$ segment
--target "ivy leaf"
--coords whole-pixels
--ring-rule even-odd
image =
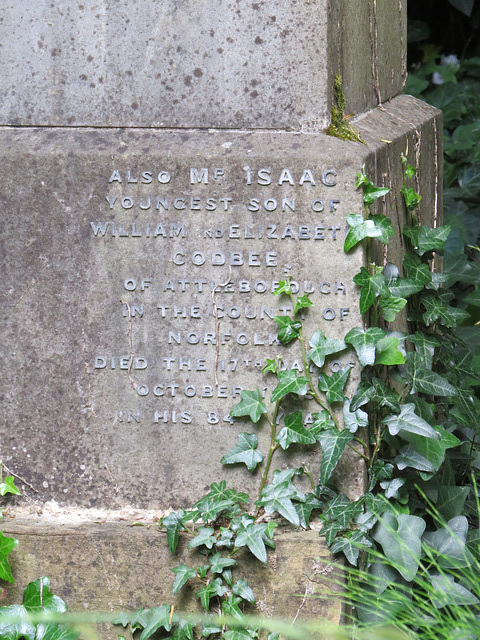
[[[444,460],[446,450],[457,446],[462,443],[458,438],[441,427],[437,425],[436,430],[439,437],[438,439],[427,438],[411,432],[403,431],[401,435],[404,439],[408,441],[415,450],[417,454],[428,460],[429,464],[433,467],[433,471],[438,471]],[[419,469],[423,471],[431,472],[432,469]],[[401,448],[401,453],[404,451]]]
[[[417,452],[415,448],[411,444],[401,448],[399,455],[395,457],[395,462],[399,470],[402,470],[408,467],[430,473],[436,471],[435,466],[424,456]]]
[[[407,253],[404,258],[403,265],[407,277],[410,281],[415,283],[423,289],[424,287],[432,282],[432,275],[427,264],[423,263],[419,257],[415,254]]]
[[[374,186],[373,182],[367,179],[365,175],[357,173],[357,179],[356,187],[362,186],[363,192],[364,193],[363,198],[365,204],[373,204],[375,200],[384,196],[389,193],[390,189],[386,187],[378,187]]]
[[[288,278],[284,281],[279,281],[278,286],[274,291],[273,295],[279,295],[283,293],[289,295],[291,291],[290,286],[290,282]]]
[[[263,461],[263,455],[257,448],[258,439],[256,434],[252,434],[241,432],[238,436],[237,443],[234,448],[224,455],[220,461],[223,464],[229,464],[244,463],[249,471],[254,471],[259,463]]]
[[[361,267],[360,271],[353,279],[354,283],[361,287],[360,304],[360,313],[365,314],[375,301],[376,298],[380,295],[388,296],[389,292],[385,282],[385,278],[383,274],[379,274],[371,276],[365,267]]]
[[[238,492],[233,489],[228,489],[226,486],[226,482],[227,481],[223,480],[219,483],[211,483],[211,490],[207,496],[217,500],[228,501],[247,504],[249,500],[248,494],[242,492]],[[203,500],[199,500],[195,505],[201,505],[202,501]]]
[[[245,618],[243,614],[238,605],[242,602],[241,598],[232,593],[228,595],[228,599],[222,601],[222,613],[227,616],[231,616],[237,620],[244,622]]]
[[[257,637],[257,633],[253,630],[237,628],[238,629],[230,629],[222,634],[222,640],[255,640]]]
[[[432,426],[415,413],[415,405],[412,403],[402,405],[400,415],[391,415],[383,420],[392,436],[399,434],[402,436],[404,432],[410,432],[428,438],[439,440],[442,436]]]
[[[336,540],[330,550],[333,553],[338,553],[342,552],[350,563],[355,566],[357,566],[360,550],[372,546],[372,544],[361,531],[353,531],[336,539]]]
[[[75,640],[79,637],[80,633],[76,631],[69,626],[65,625],[50,623],[38,623],[36,631],[36,640]]]
[[[227,489],[225,479],[219,483],[212,483],[210,492],[194,504],[196,519],[202,518],[203,522],[211,521],[215,521],[221,513],[227,513],[230,517],[237,514],[239,511],[238,503],[248,503],[248,495],[244,493],[236,491],[232,489]]]
[[[123,611],[116,615],[112,621],[113,624],[120,624],[125,628],[129,623],[132,631],[144,628],[147,622],[145,616],[149,609],[140,608],[134,612],[127,612]]]
[[[308,298],[309,294],[305,294],[304,296],[300,296],[297,298],[294,310],[294,315],[296,315],[300,310],[311,307],[313,306],[313,302]]]
[[[414,280],[398,278],[395,282],[391,284],[387,282],[387,285],[392,297],[406,298],[422,290],[425,285],[421,284]]]
[[[29,640],[35,640],[36,632],[35,626],[31,623],[27,613],[24,607],[20,605],[12,605],[0,608],[0,638],[7,640],[18,640],[22,639]]]
[[[441,251],[444,247],[447,239],[451,231],[451,226],[447,225],[434,228],[430,228],[425,226],[415,227],[404,227],[403,232],[404,235],[409,238],[417,255],[421,256],[430,251]]]
[[[401,351],[399,349],[399,341],[397,337],[392,335],[389,335],[379,340],[376,345],[375,364],[392,365],[404,364],[405,358]]]
[[[217,553],[209,559],[210,567],[212,574],[218,573],[222,573],[224,569],[236,565],[237,561],[232,558],[222,557],[221,553]]]
[[[196,574],[195,570],[191,568],[184,564],[172,568],[172,572],[176,574],[176,575],[173,587],[173,594],[175,595],[187,582],[191,578],[195,578]]]
[[[453,327],[460,321],[470,317],[468,312],[448,305],[443,297],[432,294],[428,294],[422,298],[421,302],[426,310],[422,317],[427,326],[437,322],[449,328]]]
[[[241,547],[245,546],[262,562],[266,564],[267,560],[267,555],[264,538],[267,527],[268,526],[264,523],[255,524],[254,521],[242,526],[242,528],[237,533],[237,537],[235,541],[235,547]]]
[[[433,588],[432,593],[432,604],[439,609],[446,607],[477,605],[480,601],[473,593],[455,581],[453,576],[444,573],[440,574],[432,574],[429,575],[429,579]]]
[[[264,374],[268,372],[277,373],[278,365],[277,360],[275,359],[270,359],[266,358],[265,363],[266,361],[266,365],[262,368],[262,373],[265,373]]]
[[[480,402],[477,397],[473,394],[471,389],[466,389],[461,386],[457,387],[457,396],[454,401],[456,406],[459,420],[461,422],[467,418],[469,425],[476,431],[478,431],[478,417],[480,414]]]
[[[212,548],[216,541],[216,539],[214,536],[215,530],[211,527],[199,527],[197,536],[191,540],[187,547],[190,549],[195,548],[204,545],[208,549],[212,549]]]
[[[15,485],[13,476],[7,476],[0,484],[0,496],[4,496],[8,493],[19,495],[21,493]]]
[[[383,215],[374,215],[370,219],[364,220],[363,216],[358,214],[351,214],[347,216],[347,222],[349,229],[344,246],[344,251],[347,252],[360,242],[366,237],[377,238],[385,244],[388,244],[390,236],[394,235],[394,230],[389,219]]]
[[[321,509],[324,505],[311,493],[307,493],[305,497],[305,502],[296,502],[295,507],[299,516],[300,524],[304,530],[308,528],[311,515],[312,511],[316,509]]]
[[[202,626],[202,632],[201,637],[205,637],[206,638],[210,637],[210,635],[219,633],[223,630],[219,626],[213,623],[203,623]]]
[[[421,200],[421,196],[412,188],[403,186],[400,191],[403,195],[405,200],[405,204],[408,210],[409,211],[413,211],[418,207]]]
[[[351,371],[351,367],[347,367],[336,372],[329,376],[325,374],[321,373],[318,379],[318,386],[320,390],[326,393],[326,398],[329,403],[342,402],[344,401],[344,395],[343,391]]]
[[[324,525],[320,531],[320,535],[325,537],[325,542],[329,547],[333,544],[338,533],[343,529],[337,522],[333,521]]]
[[[372,327],[365,330],[355,327],[345,335],[345,342],[353,346],[362,367],[375,364],[375,350],[377,342],[387,334],[381,329],[376,327]]]
[[[340,457],[346,446],[354,437],[352,433],[346,430],[340,432],[331,430],[321,432],[318,437],[321,445],[322,454],[320,472],[320,480],[321,484],[326,485],[331,477]]]
[[[316,440],[313,434],[303,426],[303,415],[301,409],[293,413],[286,416],[284,420],[285,425],[278,434],[275,439],[285,451],[292,443],[306,444],[315,444]]]
[[[255,605],[255,599],[254,594],[247,581],[243,579],[239,579],[234,585],[232,590],[234,594],[239,596],[243,599]]]
[[[352,398],[350,407],[351,411],[355,411],[368,402],[372,402],[377,407],[386,407],[396,413],[400,413],[399,394],[387,386],[383,381],[372,375],[362,372],[362,376],[361,381]]]
[[[420,391],[430,395],[453,397],[457,394],[456,389],[445,379],[438,374],[426,368],[425,363],[419,353],[415,352],[411,352],[407,354],[404,374],[411,387],[411,394]]]
[[[465,501],[470,491],[470,487],[450,486],[445,486],[441,485],[438,490],[438,497],[435,506],[441,516],[447,521],[457,516],[462,515],[464,509]]]
[[[231,530],[225,527],[220,527],[220,535],[216,543],[216,547],[222,547],[231,548],[233,544],[233,534]]]
[[[261,392],[257,389],[252,391],[244,390],[241,391],[241,401],[231,409],[230,414],[231,416],[236,417],[249,416],[252,421],[256,424],[260,419],[262,414],[267,413],[267,408],[262,399]]]
[[[384,495],[386,499],[400,499],[400,492],[401,487],[406,483],[406,479],[402,478],[394,478],[394,479],[382,481],[380,484],[381,487],[384,491]]]
[[[408,301],[404,298],[397,297],[393,297],[389,295],[388,297],[384,296],[379,296],[379,306],[382,311],[382,315],[383,319],[387,322],[393,322],[397,314],[404,308]]]
[[[146,614],[146,621],[147,623],[140,636],[140,640],[145,640],[151,636],[162,626],[168,633],[172,626],[171,606],[166,604],[159,607],[154,607],[148,610]]]
[[[231,515],[238,513],[239,509],[237,504],[232,500],[227,499],[223,500],[220,498],[214,497],[210,494],[201,499],[197,504],[198,513],[203,522],[214,521],[218,518],[221,513],[228,513]]]
[[[23,595],[22,605],[16,605],[0,608],[0,637],[10,640],[17,640],[22,637],[28,640],[76,640],[80,634],[67,626],[53,623],[39,623],[35,625],[30,622],[29,614],[50,613],[61,614],[67,611],[67,607],[63,600],[49,591],[50,581],[49,577],[42,577],[30,583],[25,588]],[[9,621],[4,622],[5,618]]]
[[[38,613],[42,611],[46,613],[63,613],[67,611],[67,607],[64,601],[59,597],[51,593],[49,589],[50,585],[50,581],[49,577],[42,577],[28,584],[24,591],[23,596],[22,603],[27,612]]]
[[[171,635],[172,640],[194,640],[194,635],[195,625],[185,620],[180,620],[177,627],[174,632],[172,636]]]
[[[376,526],[372,533],[373,539],[381,545],[384,553],[407,582],[412,582],[417,572],[421,555],[421,539],[426,527],[425,521],[421,517],[404,514],[399,514],[397,518],[390,513],[384,513],[382,519]]]
[[[341,340],[327,338],[321,330],[317,330],[308,343],[312,347],[307,354],[307,359],[311,360],[317,367],[321,367],[324,365],[326,356],[338,353],[346,349],[345,341]]]
[[[275,485],[271,484],[267,485],[262,491],[260,495],[260,499],[255,502],[255,505],[263,507],[267,515],[277,512],[294,525],[299,526],[300,522],[299,517],[291,500],[297,494],[290,487],[290,481],[285,481]]]
[[[275,316],[274,319],[279,326],[278,331],[278,338],[282,343],[287,344],[298,337],[302,325],[300,321],[293,320],[288,316]]]
[[[210,582],[205,586],[200,589],[195,595],[199,598],[202,606],[209,613],[210,601],[211,597],[216,596],[222,597],[229,590],[222,583],[221,578],[217,578]]]
[[[310,427],[309,431],[313,434],[317,441],[319,437],[320,432],[326,430],[335,429],[335,422],[331,419],[330,414],[325,410],[323,410],[319,413],[313,414],[314,421]]]
[[[362,501],[352,502],[343,494],[339,494],[328,503],[323,515],[326,520],[335,522],[339,528],[338,530],[347,528],[352,518],[356,517],[362,510]]]
[[[272,485],[275,486],[288,482],[287,487],[290,492],[292,496],[292,500],[298,501],[302,502],[305,501],[305,497],[301,491],[299,491],[292,481],[293,476],[296,475],[295,469],[286,469],[282,470],[276,470],[273,472]]]
[[[161,523],[166,527],[167,537],[167,542],[171,553],[175,553],[178,544],[179,532],[184,529],[183,520],[186,514],[186,513],[183,509],[178,512],[170,514],[162,518]]]
[[[406,157],[402,154],[401,159],[402,157],[402,163],[407,166],[404,166],[404,173],[407,179],[408,178],[413,178],[416,174],[416,168],[409,164],[408,165],[408,161]]]
[[[271,398],[271,403],[275,402],[290,393],[294,393],[300,396],[303,396],[307,393],[309,381],[306,377],[298,376],[296,370],[279,371],[277,375],[278,377],[279,383],[273,390]]]
[[[370,219],[373,221],[377,229],[381,232],[378,237],[381,242],[386,245],[389,243],[389,239],[396,233],[389,218],[382,214],[378,214],[376,215],[372,215]]]
[[[438,340],[431,335],[422,333],[418,331],[414,334],[407,337],[408,340],[414,344],[417,352],[424,362],[427,369],[431,369],[435,350],[440,344]]]
[[[472,558],[466,547],[466,541],[468,529],[468,521],[466,517],[462,515],[453,518],[448,521],[445,526],[434,532],[429,532],[425,534],[424,539],[425,544],[432,550],[436,552],[436,560],[439,566],[443,568],[461,568],[470,566],[472,562]]]
[[[358,428],[366,427],[368,424],[368,414],[360,409],[358,409],[355,411],[350,411],[350,405],[351,403],[349,399],[344,400],[343,412],[344,424],[345,429],[355,434]]]
[[[18,544],[18,540],[4,536],[0,530],[0,579],[13,583],[14,581],[9,564],[7,558],[10,553]]]

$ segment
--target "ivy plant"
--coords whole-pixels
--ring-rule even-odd
[[[9,582],[14,582],[14,580],[8,560],[9,555],[18,544],[18,540],[5,536],[0,530],[0,579]],[[9,494],[18,495],[21,493],[15,485],[13,476],[9,476],[3,477],[3,467],[0,461],[0,496],[4,497]],[[1,508],[0,510],[0,519],[3,518]]]

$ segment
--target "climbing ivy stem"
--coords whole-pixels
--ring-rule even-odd
[[[271,421],[268,420],[270,424],[271,428],[271,439],[269,452],[268,454],[264,471],[262,475],[259,491],[259,497],[267,483],[273,456],[278,446],[278,444],[275,439],[276,439],[276,421],[279,407],[280,403],[280,399],[276,401]]]
[[[381,427],[377,429],[376,430],[376,439],[375,446],[370,459],[369,464],[370,469],[373,465],[375,461],[380,447],[383,439],[383,431]]]
[[[308,467],[305,467],[304,470],[305,473],[309,479],[311,484],[312,489],[315,493],[316,487],[316,483],[310,470]]]

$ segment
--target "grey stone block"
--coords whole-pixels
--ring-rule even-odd
[[[160,532],[156,526],[132,527],[129,522],[90,523],[77,526],[7,519],[3,527],[5,533],[19,540],[19,545],[11,555],[12,568],[16,577],[16,584],[6,586],[6,603],[21,603],[23,589],[31,581],[45,575],[49,575],[51,591],[65,600],[70,611],[89,613],[124,610],[128,611],[173,603],[176,611],[193,611],[201,614],[202,610],[194,605],[193,592],[201,586],[200,582],[184,587],[174,599],[172,592],[174,575],[170,570],[179,564],[201,565],[205,558],[186,549],[186,540],[181,539],[177,555],[173,556],[168,549],[165,533]],[[246,577],[256,594],[256,608],[251,608],[250,613],[283,619],[290,623],[296,616],[299,622],[313,620],[339,623],[342,611],[341,602],[332,598],[332,594],[341,590],[341,584],[335,584],[339,570],[317,531],[299,532],[285,531],[276,536],[277,548],[270,552],[268,567],[259,562],[247,551],[243,550],[236,556],[239,561],[239,573],[234,577]],[[101,637],[115,639],[124,633],[122,627],[102,626]]]
[[[2,44],[0,51],[1,79],[0,124],[19,126],[173,127],[186,128],[283,129],[317,131],[327,126],[332,104],[334,73],[343,73],[348,112],[362,112],[401,93],[406,78],[405,55],[406,13],[398,3],[367,0],[265,0],[246,3],[229,0],[197,0],[191,3],[178,0],[92,0],[88,2],[34,0],[4,2],[0,24]]]
[[[108,508],[131,506],[160,509],[190,505],[213,482],[224,476],[230,485],[252,490],[259,485],[259,476],[218,463],[241,431],[258,432],[260,450],[268,450],[268,429],[239,418],[232,425],[225,417],[240,398],[240,389],[261,388],[270,397],[272,379],[261,374],[264,358],[282,353],[287,366],[303,367],[297,344],[283,349],[276,343],[276,325],[271,316],[288,312],[289,300],[271,295],[276,283],[290,273],[303,293],[312,290],[313,309],[305,314],[307,336],[320,327],[330,337],[343,337],[349,329],[362,323],[352,277],[367,260],[362,248],[345,256],[343,246],[347,214],[362,212],[361,193],[355,189],[355,175],[363,163],[376,183],[395,187],[385,206],[401,230],[402,203],[395,195],[401,185],[400,151],[417,153],[423,199],[420,215],[429,220],[436,206],[435,189],[438,185],[438,111],[405,95],[361,118],[356,124],[367,144],[345,142],[320,134],[128,130],[4,129],[0,134],[5,154],[1,169],[2,307],[8,310],[3,337],[2,390],[5,408],[1,439],[3,462],[39,490],[34,501]],[[316,448],[300,453],[293,448],[278,457],[277,466],[309,464],[317,475],[319,457]],[[340,486],[356,496],[363,486],[362,466],[348,464],[339,472]],[[400,234],[381,260],[397,259],[402,251]],[[318,410],[312,401],[303,401],[304,416]],[[346,366],[353,358],[348,352],[334,366]],[[352,385],[359,376],[358,364],[351,373]]]

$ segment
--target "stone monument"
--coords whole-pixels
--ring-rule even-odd
[[[337,338],[362,322],[352,277],[366,261],[362,249],[345,256],[346,215],[362,212],[362,196],[355,188],[355,174],[364,163],[372,179],[397,191],[401,184],[400,154],[408,150],[421,175],[422,210],[425,221],[438,215],[441,128],[436,110],[402,93],[406,77],[406,3],[341,0],[264,0],[245,4],[231,0],[94,2],[23,0],[6,8],[2,22],[0,132],[4,157],[1,168],[2,279],[0,297],[6,310],[1,385],[4,405],[0,456],[25,494],[3,523],[3,531],[22,540],[11,557],[18,587],[11,588],[9,599],[31,579],[50,574],[55,590],[76,609],[132,608],[171,601],[171,559],[164,540],[154,527],[130,528],[134,520],[147,524],[165,512],[192,504],[212,482],[225,477],[230,486],[255,487],[260,479],[218,462],[245,425],[228,415],[243,390],[258,387],[267,394],[268,380],[260,373],[267,357],[275,357],[279,348],[273,316],[289,313],[288,302],[272,295],[279,281],[290,275],[295,291],[309,294],[316,307],[306,317],[307,327]],[[322,579],[307,568],[329,553],[316,532],[304,534],[300,555],[296,534],[287,534],[277,543],[283,569],[259,578],[272,586],[263,606],[267,612],[294,616],[300,604],[287,594],[322,590]],[[324,134],[334,101],[334,77],[341,74],[347,107],[364,142],[348,142]],[[343,464],[338,482],[353,495],[364,480],[361,467]],[[311,600],[301,615],[339,617],[339,606],[330,600]],[[387,197],[387,210],[399,229],[403,205],[392,196]],[[319,450],[297,459],[318,471]],[[294,352],[286,350],[285,365],[303,368]],[[393,259],[402,247],[393,244],[384,260]]]

